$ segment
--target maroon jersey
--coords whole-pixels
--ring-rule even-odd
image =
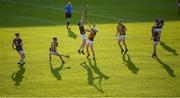
[[[156,19],[156,24],[157,28],[162,28],[164,24],[164,21],[161,19]]]
[[[126,33],[126,29],[125,25],[119,25],[118,24],[117,29],[119,33],[119,36],[125,35]]]
[[[153,27],[152,30],[153,41],[159,41],[159,31],[158,33],[155,29],[158,27]]]
[[[83,25],[79,25],[80,34],[82,35],[86,33],[85,30],[84,26]]]
[[[13,40],[13,44],[16,46],[16,50],[19,50],[17,51],[22,50],[23,50],[22,47],[22,40],[20,38],[16,38]]]
[[[58,42],[53,41],[49,50],[53,52],[57,52],[57,49],[56,49],[58,45]]]
[[[156,31],[154,31],[153,34],[153,41],[159,41],[159,33]]]

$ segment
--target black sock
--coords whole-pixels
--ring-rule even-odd
[[[71,22],[67,22],[67,29],[68,27],[70,23]]]

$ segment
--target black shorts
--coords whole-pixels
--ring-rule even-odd
[[[16,50],[19,51],[23,51],[22,47],[16,47]]]
[[[71,13],[67,13],[65,14],[66,18],[71,18],[72,14],[71,16]]]

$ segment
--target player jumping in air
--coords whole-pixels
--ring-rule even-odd
[[[93,42],[94,42],[95,35],[97,34],[98,31],[95,25],[93,24],[93,26],[92,26],[89,24],[89,27],[90,29],[87,29],[85,31],[89,32],[90,33],[88,37],[88,41],[86,46],[86,50],[87,50],[87,58],[89,58],[90,55],[90,53],[89,53],[89,46],[90,47],[93,54],[93,58],[95,60],[95,52],[94,53]],[[88,22],[89,23],[89,22]]]
[[[81,19],[78,23],[78,24],[81,36],[82,42],[82,43],[79,49],[78,48],[78,53],[81,54],[81,52],[84,56],[85,52],[84,54],[84,48],[86,44],[86,34],[85,29],[83,23],[83,13]]]
[[[155,27],[157,28],[155,28],[157,32],[161,33],[159,35],[159,40],[160,40],[162,29],[164,25],[164,21],[161,16],[158,16],[155,21]]]
[[[15,50],[20,54],[21,58],[19,62],[17,63],[21,65],[25,64],[24,60],[25,58],[25,54],[22,47],[23,47],[22,40],[20,37],[20,35],[21,34],[17,33],[15,34],[16,38],[14,38],[12,45],[13,49]]]
[[[121,49],[121,53],[123,53],[123,51],[125,55],[128,51],[127,46],[125,41],[125,37],[127,29],[126,29],[125,25],[123,25],[122,21],[119,20],[118,23],[117,28],[117,32],[115,37],[117,37],[118,36],[118,42],[119,46]],[[121,41],[122,41],[125,47],[125,52],[124,51],[123,47],[122,49]],[[119,36],[117,35],[119,34]]]
[[[70,24],[72,14],[73,8],[71,4],[71,2],[67,2],[69,3],[64,7],[65,11],[65,15],[67,20],[67,30]]]
[[[159,35],[160,37],[159,33],[160,34],[156,29],[158,28],[154,26],[152,28],[152,39],[154,43],[153,52],[152,57],[157,57],[156,48],[159,42]]]
[[[51,63],[51,55],[59,56],[60,60],[61,59],[63,65],[65,63],[62,57],[70,58],[69,57],[71,56],[67,55],[63,55],[58,53],[57,50],[58,45],[57,38],[58,37],[53,37],[53,43],[52,41],[51,46],[49,50],[49,60]]]

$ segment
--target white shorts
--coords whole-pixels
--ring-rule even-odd
[[[160,28],[156,28],[155,31],[158,31],[156,32],[161,33],[162,29]]]
[[[125,40],[125,35],[122,35],[118,37],[118,40]]]
[[[93,41],[88,40],[87,44],[91,46],[93,43]]]
[[[158,45],[159,41],[154,41],[154,45]]]
[[[21,50],[17,52],[20,54],[25,54],[23,50]]]
[[[81,35],[82,40],[86,39],[86,35],[84,34]]]
[[[49,51],[49,54],[54,55],[58,55],[58,52]]]

